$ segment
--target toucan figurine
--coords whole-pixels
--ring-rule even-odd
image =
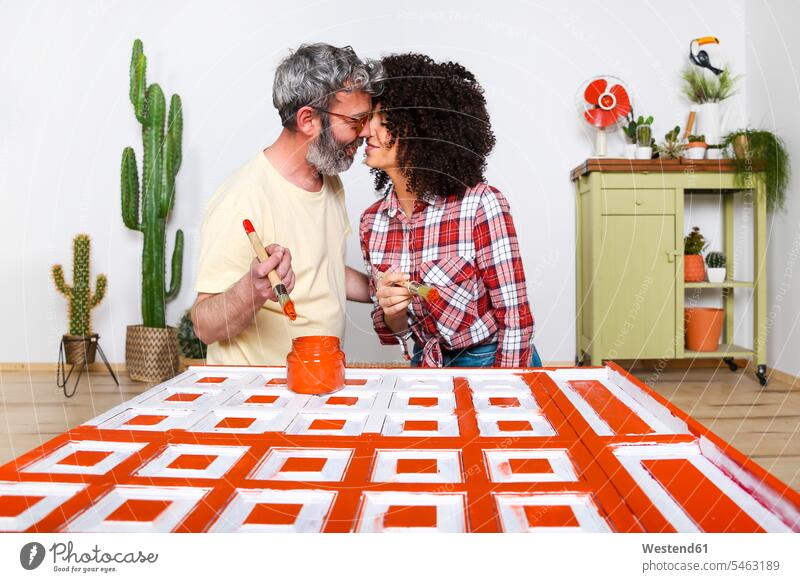
[[[719,45],[719,40],[715,37],[710,36],[691,40],[690,47],[689,57],[692,62],[699,67],[708,69],[716,75],[720,75],[723,71],[723,70],[712,65],[709,54],[706,50],[701,49],[695,52],[695,44],[699,47],[708,44],[712,44]]]

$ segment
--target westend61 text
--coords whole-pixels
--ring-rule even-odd
[[[696,544],[677,545],[667,544],[663,545],[649,544],[642,544],[643,552],[647,554],[652,553],[684,554],[685,553],[691,554],[708,553],[708,549],[707,544],[694,543]]]

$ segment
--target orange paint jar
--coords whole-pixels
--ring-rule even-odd
[[[339,337],[334,336],[304,336],[292,340],[292,350],[287,356],[287,380],[288,388],[296,393],[311,394],[327,394],[343,388],[345,384],[345,356],[340,347]]]

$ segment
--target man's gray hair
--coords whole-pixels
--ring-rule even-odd
[[[371,60],[362,61],[350,46],[341,48],[322,43],[302,45],[281,62],[276,70],[273,88],[273,104],[279,112],[283,126],[292,130],[296,129],[296,112],[305,105],[327,109],[330,102],[338,91],[363,91],[375,96],[380,92],[383,75],[383,68],[380,62]]]

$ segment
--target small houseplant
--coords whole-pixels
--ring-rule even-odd
[[[723,144],[732,146],[734,156],[732,162],[735,168],[736,181],[739,186],[748,188],[753,187],[752,180],[753,162],[763,163],[766,192],[768,210],[783,210],[790,177],[790,159],[784,143],[780,137],[769,131],[752,129],[740,129],[732,132],[725,136]]]
[[[679,137],[680,131],[680,127],[676,125],[673,129],[665,134],[664,142],[658,145],[657,150],[660,158],[667,159],[676,159],[680,157],[685,149],[685,144],[682,143]]]
[[[652,158],[653,148],[652,128],[650,123],[645,122],[636,126],[636,142],[637,146],[635,154],[636,159],[642,159],[646,160]]]
[[[707,146],[704,135],[689,135],[687,139],[688,143],[686,144],[685,155],[687,159],[697,160],[704,159],[706,154]]]
[[[720,126],[720,103],[734,95],[739,76],[732,76],[727,67],[718,75],[691,64],[682,70],[681,76],[683,83],[682,91],[689,101],[697,105],[697,132],[706,136],[706,143],[715,145],[722,143],[722,132]]]
[[[182,316],[177,328],[177,336],[182,358],[182,368],[196,363],[202,365],[207,355],[207,345],[200,340],[196,335],[191,316],[191,309],[187,309]]]
[[[637,139],[637,127],[640,125],[652,125],[653,120],[653,116],[650,116],[645,119],[641,114],[638,118],[634,117],[633,111],[630,111],[627,117],[627,124],[622,128],[627,139],[627,141],[625,148],[625,156],[629,159],[633,159],[636,157]]]
[[[684,238],[684,280],[687,282],[701,282],[705,280],[705,271],[703,258],[701,253],[707,246],[705,239],[700,230],[696,225],[689,234]]]
[[[143,234],[141,305],[143,325],[128,325],[126,339],[126,363],[129,376],[134,380],[147,381],[160,381],[171,377],[178,373],[179,359],[176,330],[165,323],[166,303],[177,296],[181,285],[184,238],[182,231],[177,229],[172,256],[170,285],[166,285],[166,224],[175,203],[175,182],[182,158],[181,148],[183,123],[181,99],[173,94],[167,111],[164,93],[158,84],[146,84],[146,59],[141,41],[137,39],[133,45],[130,73],[130,98],[137,120],[142,126],[143,154],[141,188],[135,152],[131,146],[123,150],[121,169],[122,216],[125,227]]]
[[[706,255],[707,273],[708,282],[713,283],[723,283],[726,279],[727,272],[726,265],[726,256],[720,252],[711,252]]]
[[[65,281],[63,269],[60,264],[53,265],[51,272],[54,283],[58,291],[66,297],[69,303],[69,334],[64,334],[62,338],[65,349],[66,363],[74,365],[94,363],[98,336],[91,331],[91,310],[103,300],[107,286],[107,277],[102,274],[97,274],[94,294],[90,286],[90,237],[85,234],[78,234],[73,239],[73,283],[71,287]]]

